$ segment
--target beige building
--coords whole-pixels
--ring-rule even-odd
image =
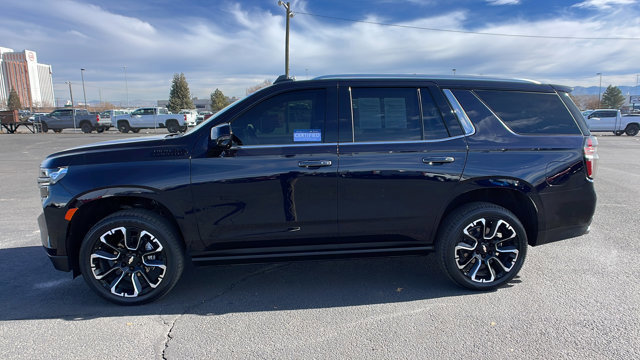
[[[5,107],[11,90],[15,89],[24,108],[54,107],[55,103],[52,78],[52,70],[50,65],[42,64],[38,64],[36,52],[29,50],[25,50],[21,52],[14,52],[12,49],[0,47],[0,107]]]

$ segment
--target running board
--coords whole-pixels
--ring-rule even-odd
[[[390,256],[415,255],[422,255],[435,250],[434,246],[419,246],[417,247],[383,248],[375,249],[360,249],[338,250],[313,251],[295,252],[268,253],[248,254],[233,254],[193,257],[192,261],[198,264],[203,263],[234,263],[257,262],[288,261],[294,261],[312,259],[326,259],[350,257],[367,257]]]

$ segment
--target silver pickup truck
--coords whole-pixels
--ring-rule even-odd
[[[112,123],[115,124],[120,132],[125,133],[130,131],[137,132],[141,129],[152,128],[166,128],[170,133],[175,133],[187,130],[186,118],[186,114],[170,114],[166,108],[156,107],[146,107],[137,109],[130,114],[119,115],[112,119]]]
[[[629,136],[634,136],[638,134],[640,127],[640,116],[621,116],[620,110],[610,109],[596,109],[585,117],[588,127],[591,132],[612,132],[616,135],[619,136],[625,133]]]
[[[64,129],[80,128],[83,133],[90,133],[94,130],[99,133],[109,129],[111,122],[105,122],[101,123],[100,114],[93,114],[84,109],[78,109],[64,108],[62,109],[57,109],[48,114],[35,116],[34,119],[34,123],[39,124],[41,131],[46,132],[50,129],[57,133],[61,132]]]

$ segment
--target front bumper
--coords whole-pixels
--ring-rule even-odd
[[[64,255],[58,255],[58,251],[53,246],[50,239],[45,217],[43,212],[37,217],[38,225],[40,230],[41,240],[43,246],[48,256],[56,269],[62,271],[68,272],[72,270],[71,269],[68,256]]]

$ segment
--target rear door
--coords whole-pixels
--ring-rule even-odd
[[[459,182],[466,160],[466,143],[460,127],[450,109],[443,111],[443,106],[448,106],[442,93],[433,85],[390,87],[379,84],[347,86],[340,86],[340,129],[338,183],[338,222],[340,235],[346,237],[345,241],[375,243],[380,246],[403,243],[409,244],[430,239],[439,217],[451,196],[452,190]]]

